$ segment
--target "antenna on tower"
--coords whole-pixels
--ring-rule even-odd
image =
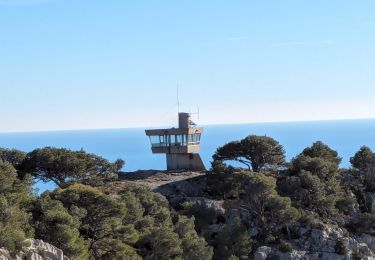
[[[180,113],[180,107],[179,92],[179,84],[177,84],[177,101],[178,113]]]
[[[192,117],[194,115],[196,115],[198,120],[200,119],[200,110],[198,106],[197,112],[193,113],[192,113],[190,108],[189,112],[189,116]],[[190,122],[190,123],[192,126],[196,126],[198,124],[194,123],[191,119]]]

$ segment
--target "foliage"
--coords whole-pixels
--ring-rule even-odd
[[[289,229],[299,218],[299,213],[297,209],[291,206],[291,200],[287,197],[282,197],[277,193],[276,186],[276,178],[259,173],[249,172],[242,172],[240,173],[218,173],[207,176],[207,190],[214,189],[216,193],[211,193],[218,198],[226,200],[225,206],[227,213],[236,216],[242,216],[241,219],[251,227],[257,230],[257,239],[264,241],[268,235],[272,235],[279,236],[285,229],[288,236]],[[204,223],[210,224],[209,218]],[[181,211],[186,214],[186,210]],[[195,217],[200,215],[195,213]]]
[[[139,211],[137,220],[139,220],[142,212],[143,212],[143,217],[152,217],[152,222],[155,227],[172,227],[171,214],[168,201],[165,197],[158,193],[153,192],[148,188],[144,186],[140,185],[131,185],[121,192],[122,199],[126,201],[127,205],[129,203],[128,198],[130,197],[134,197],[138,205],[138,209],[134,208],[133,211]]]
[[[199,236],[196,231],[194,223],[194,218],[189,218],[185,216],[179,216],[176,224],[175,225],[175,231],[179,236],[181,240],[182,244],[183,252],[183,258],[187,260],[207,260],[212,259],[213,254],[213,250],[208,245],[204,238]]]
[[[341,238],[337,240],[335,247],[335,252],[338,254],[344,255],[348,253],[349,250],[348,249],[347,244],[345,240],[346,239]]]
[[[211,259],[212,251],[203,238],[199,236],[195,230],[194,220],[183,216],[177,218],[176,223],[172,222],[173,215],[169,207],[168,201],[161,195],[153,192],[144,186],[132,185],[123,190],[119,195],[105,194],[95,188],[80,184],[73,184],[64,189],[59,189],[51,193],[46,193],[37,201],[33,212],[37,230],[37,236],[62,248],[68,255],[77,259],[84,259],[88,257],[95,259],[146,259]]]
[[[203,205],[193,202],[185,202],[181,204],[182,209],[179,213],[185,215],[189,217],[194,217],[195,223],[195,227],[198,232],[202,234],[206,233],[207,229],[207,227],[215,223],[217,213],[212,209],[208,208]]]
[[[168,228],[157,228],[153,229],[150,235],[144,238],[149,247],[149,251],[147,255],[144,256],[144,259],[182,259],[183,250],[181,246],[181,241],[176,233],[172,229]]]
[[[291,163],[291,175],[287,175],[279,181],[278,189],[281,194],[288,196],[292,199],[293,205],[300,208],[314,211],[323,217],[331,216],[335,215],[338,210],[348,215],[352,213],[355,207],[356,200],[348,194],[342,186],[339,180],[339,165],[341,159],[336,152],[323,143],[318,141],[310,147],[304,149],[301,154],[294,158]]]
[[[375,235],[375,215],[371,213],[361,213],[360,215],[354,216],[348,224],[348,228],[353,232],[360,234],[361,233],[365,233],[373,235]]]
[[[369,213],[374,211],[373,199],[372,198],[372,193],[375,192],[375,155],[370,148],[363,146],[360,149],[350,160],[352,168],[348,169],[342,171],[341,179],[344,185],[355,195],[357,200],[359,204],[359,209],[363,212]]]
[[[351,172],[358,181],[358,183],[363,185],[366,191],[371,191],[371,192],[375,191],[375,155],[369,147],[363,146],[350,160],[353,168],[352,172]]]
[[[281,240],[279,244],[278,249],[282,252],[291,252],[293,249],[292,245],[288,242],[284,240]]]
[[[214,242],[215,254],[213,259],[233,259],[233,257],[238,257],[238,259],[250,259],[249,255],[252,249],[251,244],[251,240],[250,236],[247,231],[245,227],[238,218],[236,220],[229,224],[223,225],[216,238]]]
[[[218,162],[228,161],[232,160],[240,162],[246,165],[248,169],[257,172],[265,169],[276,168],[284,164],[285,160],[285,152],[283,148],[277,141],[270,137],[264,136],[259,136],[251,135],[239,141],[234,141],[227,144],[223,146],[218,148],[216,152],[213,156],[213,159],[216,165],[219,166]]]
[[[279,182],[279,189],[282,194],[287,195],[292,199],[294,205],[300,208],[312,210],[318,213],[323,216],[331,215],[335,213],[336,189],[337,185],[337,181],[333,180],[329,184],[322,180],[317,176],[307,171],[303,171],[297,176],[288,176]]]
[[[112,249],[109,245],[115,244],[118,249],[123,249],[121,254],[133,256],[136,255],[135,251],[126,245],[133,245],[138,239],[138,235],[134,228],[131,224],[125,225],[122,218],[126,215],[126,206],[113,196],[106,195],[92,187],[79,184],[74,184],[65,189],[61,189],[52,194],[52,198],[60,201],[69,210],[72,215],[78,215],[81,224],[79,229],[82,236],[89,241],[89,250],[91,254],[96,259],[102,259],[109,255],[113,255]]]
[[[292,161],[292,171],[298,174],[302,172],[302,171],[309,172],[315,176],[319,177],[321,179],[325,180],[329,180],[333,178],[338,173],[338,169],[337,164],[331,161],[326,160],[325,158],[315,157],[310,157],[303,154],[302,154],[298,156]]]
[[[311,158],[322,158],[330,162],[335,164],[338,167],[342,159],[338,156],[338,152],[332,149],[327,145],[320,141],[316,141],[318,142],[314,142],[312,146],[308,147],[303,150],[302,155],[307,156]]]
[[[292,251],[291,239],[297,238],[299,227],[316,226],[316,223],[333,223],[347,227],[351,233],[375,235],[375,215],[370,194],[375,190],[375,155],[370,148],[363,146],[351,159],[352,169],[338,169],[341,159],[336,152],[322,142],[317,142],[305,149],[287,165],[284,161],[284,151],[281,145],[272,138],[260,136],[249,136],[243,140],[231,142],[219,148],[213,157],[213,173],[200,177],[204,184],[201,189],[210,199],[224,200],[225,214],[218,213],[214,209],[192,202],[182,202],[173,210],[166,198],[144,186],[131,184],[118,193],[103,193],[99,187],[104,181],[109,180],[123,167],[123,161],[110,162],[98,156],[81,151],[73,151],[48,147],[35,150],[27,154],[16,150],[0,149],[0,247],[6,247],[14,255],[24,244],[26,238],[42,239],[62,249],[66,255],[73,259],[182,259],[186,260],[233,259],[251,259],[253,250],[262,245],[277,246],[280,251]],[[46,181],[53,180],[60,188],[37,197],[32,194],[32,177]],[[231,160],[242,162],[255,172],[234,168],[224,163]],[[345,240],[338,240],[335,247],[336,252],[343,254],[347,252]],[[265,170],[278,168],[282,165],[286,168],[276,176]]]
[[[122,160],[118,160],[114,163],[110,163],[105,159],[96,155],[88,153],[82,150],[78,151],[72,151],[68,149],[61,148],[45,147],[46,148],[37,149],[27,154],[25,159],[20,166],[20,173],[22,177],[27,173],[43,181],[52,181],[60,187],[66,187],[69,183],[76,182],[80,182],[93,185],[101,184],[103,179],[113,178],[115,173],[116,173],[122,168],[124,163]]]
[[[364,172],[375,169],[375,155],[370,148],[366,146],[362,146],[358,152],[352,157],[350,158],[350,162],[353,168],[358,169],[356,170]]]
[[[21,209],[17,206],[12,205],[8,203],[8,202],[4,197],[0,197],[0,248],[3,247],[7,248],[11,253],[15,253],[21,249],[27,236],[23,225],[28,225],[27,219],[28,220],[26,212]]]
[[[291,169],[293,173],[297,174],[303,171],[307,171],[313,174],[313,175],[317,175],[320,179],[329,180],[336,176],[337,176],[339,166],[341,159],[336,151],[333,150],[325,144],[319,141],[312,144],[313,145],[304,149],[301,154],[300,154],[295,158],[292,161]]]
[[[276,181],[273,177],[269,177],[259,173],[243,173],[238,175],[237,181],[241,184],[239,192],[239,198],[231,203],[230,204],[229,208],[237,210],[247,215],[250,222],[259,229],[259,238],[264,239],[269,234],[278,233],[283,228],[288,229],[299,217],[298,210],[291,206],[291,202],[289,198],[279,196],[276,190]]]
[[[0,148],[0,160],[1,160],[5,162],[9,162],[12,166],[16,168],[22,163],[26,156],[26,153],[22,151],[15,149]]]
[[[5,247],[13,254],[21,249],[24,244],[26,238],[33,235],[33,230],[29,222],[29,215],[28,210],[32,199],[30,191],[31,182],[26,179],[24,181],[20,181],[17,177],[16,171],[10,163],[0,160],[0,248]]]
[[[59,200],[52,200],[49,193],[44,193],[35,203],[33,213],[36,232],[36,237],[48,242],[61,249],[62,249],[65,254],[75,259],[88,259],[88,242],[80,234],[79,229],[80,225],[79,218],[72,216]]]
[[[152,192],[147,188],[143,186],[132,185],[126,188],[121,194],[123,200],[132,213],[128,215],[127,220],[133,219],[136,230],[140,233],[140,238],[135,246],[138,250],[144,259],[177,259],[181,258],[186,259],[211,259],[212,251],[203,238],[198,235],[195,229],[194,220],[183,216],[177,217],[176,223],[172,222],[173,215],[169,208],[169,202],[162,195]]]

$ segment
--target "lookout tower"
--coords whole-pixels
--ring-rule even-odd
[[[178,113],[179,124],[178,128],[158,129],[146,130],[146,135],[149,136],[153,153],[162,153],[166,154],[167,170],[181,170],[202,171],[206,170],[202,160],[199,154],[201,135],[204,129],[197,127],[190,119],[190,113]]]

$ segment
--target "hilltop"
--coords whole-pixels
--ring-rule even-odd
[[[375,154],[369,147],[363,146],[350,159],[351,168],[340,168],[341,159],[336,151],[319,141],[306,148],[288,163],[285,159],[285,150],[276,140],[265,136],[249,136],[241,140],[230,142],[218,148],[214,155],[210,171],[206,172],[179,171],[167,172],[149,170],[130,173],[120,171],[124,165],[123,159],[112,162],[94,154],[61,148],[45,147],[26,153],[16,150],[0,149],[0,248],[14,258],[20,256],[28,239],[37,239],[61,249],[65,256],[71,259],[182,259],[186,260],[289,259],[375,259]],[[33,180],[52,181],[60,188],[37,196],[32,190]],[[233,161],[244,165],[240,167],[230,166]]]
[[[135,172],[120,172],[118,176],[118,180],[107,184],[106,186],[110,189],[116,191],[122,190],[124,188],[128,185],[133,184],[140,184],[144,185],[148,187],[152,190],[156,190],[160,187],[168,184],[195,178],[201,176],[203,176],[207,173],[205,172],[184,171],[170,171],[148,170],[139,170]]]

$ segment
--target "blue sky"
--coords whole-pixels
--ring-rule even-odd
[[[191,0],[132,1],[116,0],[0,0],[0,109],[1,117],[0,132],[19,131],[136,127],[173,124],[176,120],[176,88],[179,84],[181,110],[194,111],[200,108],[200,124],[363,118],[375,118],[375,1],[321,0],[310,1],[284,0],[263,1]]]

